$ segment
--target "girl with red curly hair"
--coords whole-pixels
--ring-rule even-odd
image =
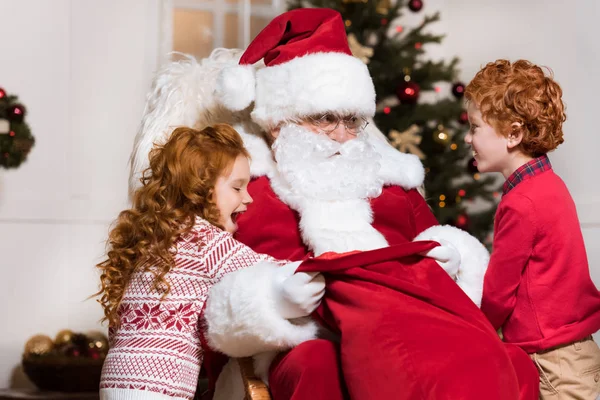
[[[466,88],[470,129],[464,141],[471,146],[479,172],[501,172],[504,177],[503,196],[496,213],[494,231],[493,251],[485,277],[481,309],[496,329],[502,329],[504,340],[524,349],[535,363],[540,375],[540,399],[595,399],[600,393],[600,350],[591,335],[600,329],[600,294],[591,279],[584,243],[574,202],[564,182],[554,173],[547,154],[563,142],[562,124],[566,119],[560,86],[538,66],[524,60],[515,61],[498,60],[483,67]]]
[[[150,154],[150,166],[142,176],[142,185],[134,194],[132,208],[121,212],[109,235],[107,259],[97,265],[101,272],[100,302],[104,309],[105,318],[109,323],[110,349],[103,366],[100,388],[101,398],[105,400],[128,399],[162,399],[167,398],[194,399],[200,368],[207,345],[204,340],[203,313],[209,290],[228,273],[249,267],[271,269],[288,291],[293,289],[286,278],[293,275],[298,264],[278,261],[269,256],[257,253],[234,239],[232,235],[237,229],[236,218],[253,201],[246,189],[250,179],[248,153],[239,134],[229,125],[218,124],[200,131],[189,128],[176,128],[166,144],[154,148]],[[310,314],[320,301],[320,296],[306,299],[301,296],[281,298],[273,295],[285,317],[294,318]],[[324,280],[321,275],[298,273],[291,281],[310,285],[318,292],[324,291]],[[306,327],[305,340],[315,337],[315,324]]]

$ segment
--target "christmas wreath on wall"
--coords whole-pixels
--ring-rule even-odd
[[[9,95],[4,89],[0,87],[0,167],[8,168],[17,168],[26,160],[27,156],[34,144],[35,140],[31,133],[29,126],[25,123],[26,108],[18,102],[18,97],[14,95]]]

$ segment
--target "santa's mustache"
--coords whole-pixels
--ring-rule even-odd
[[[305,160],[324,161],[331,159],[335,156],[347,157],[360,157],[368,143],[362,137],[342,143],[337,142],[331,139],[325,134],[317,134],[304,127],[293,124],[288,124],[281,128],[279,136],[273,145],[276,159],[281,158],[286,160],[293,159],[299,161]]]
[[[292,124],[281,127],[280,133],[273,146],[278,171],[296,193],[313,198],[336,200],[355,198],[376,197],[381,192],[382,182],[378,176],[380,156],[365,137],[359,137],[344,143],[339,143],[331,139],[326,134],[317,134],[304,127]]]

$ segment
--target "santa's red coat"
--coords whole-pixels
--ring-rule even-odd
[[[454,399],[537,399],[538,377],[535,368],[527,356],[517,348],[506,349],[483,314],[434,261],[420,258],[416,269],[415,258],[367,266],[369,257],[361,259],[365,267],[328,273],[327,294],[318,314],[328,316],[330,328],[339,328],[346,321],[346,332],[353,332],[352,344],[342,348],[345,381],[361,395],[355,398],[393,398],[388,396],[363,397],[377,387],[382,393],[396,393],[394,398],[420,398],[408,396],[426,388],[433,390],[428,398],[441,398],[442,392]],[[280,259],[299,260],[306,258],[308,250],[302,242],[298,227],[299,216],[278,198],[265,176],[252,181],[248,189],[255,202],[238,221],[237,239],[258,251]],[[373,227],[383,234],[390,245],[409,245],[419,233],[438,223],[421,195],[415,190],[405,190],[398,186],[386,186],[380,196],[371,200]],[[405,387],[403,397],[396,391],[400,384]],[[519,389],[515,370],[521,372]],[[321,266],[316,268],[332,269],[335,265]],[[373,346],[381,345],[378,352]]]
[[[408,261],[391,261],[380,263],[362,259],[360,268],[328,272],[327,292],[319,312],[327,326],[342,333],[342,344],[346,343],[341,325],[359,327],[350,329],[354,334],[351,345],[342,347],[344,375],[355,398],[374,399],[392,398],[513,399],[536,400],[539,382],[536,368],[527,355],[518,348],[506,348],[481,312],[442,269],[432,260],[419,257],[416,266],[414,257]],[[300,216],[277,197],[265,176],[252,181],[248,189],[255,202],[238,220],[239,229],[235,237],[257,251],[280,259],[305,260],[310,254],[302,240],[299,228]],[[416,190],[405,190],[398,186],[385,186],[381,195],[371,201],[373,216],[372,226],[380,232],[391,246],[415,246],[411,243],[417,234],[438,223],[423,198]],[[404,386],[404,398],[397,391],[400,383]],[[376,386],[379,394],[365,397]],[[422,397],[410,397],[420,391]],[[393,351],[402,348],[405,352]]]

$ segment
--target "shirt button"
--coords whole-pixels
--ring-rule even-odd
[[[594,381],[597,382],[599,382],[600,380],[600,373],[596,373],[594,377]]]

